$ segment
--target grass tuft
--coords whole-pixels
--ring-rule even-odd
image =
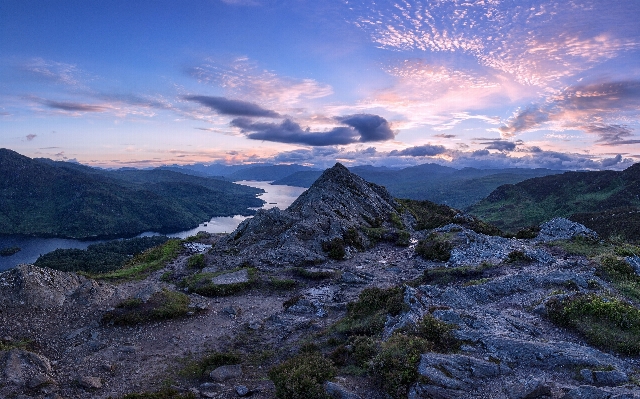
[[[115,309],[106,313],[101,320],[105,323],[112,323],[115,325],[134,325],[146,322],[165,320],[186,316],[189,311],[188,305],[190,301],[187,295],[182,293],[165,289],[155,293],[145,302],[138,298],[132,298],[124,301],[117,305]]]

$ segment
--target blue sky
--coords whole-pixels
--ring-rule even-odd
[[[335,163],[401,166],[432,162],[457,167],[544,167],[560,169],[621,169],[640,159],[640,30],[638,1],[504,1],[500,0],[378,1],[229,0],[149,1],[58,1],[0,0],[0,145],[28,156],[71,160],[102,167],[200,163],[299,163],[325,168]]]

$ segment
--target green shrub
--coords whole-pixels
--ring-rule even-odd
[[[276,388],[276,397],[280,399],[329,399],[322,385],[326,381],[334,377],[337,371],[331,361],[327,360],[319,352],[305,352],[282,363],[272,368],[268,373],[269,377],[273,382]]]
[[[185,365],[181,369],[178,374],[183,377],[191,379],[204,379],[208,377],[209,373],[220,366],[241,364],[241,356],[232,352],[209,352],[199,359],[195,360],[187,360]]]
[[[426,260],[443,261],[445,262],[449,260],[451,256],[451,251],[453,248],[453,244],[436,233],[432,233],[427,239],[421,240],[418,243],[415,249],[416,253]]]
[[[417,369],[421,354],[429,351],[433,348],[433,344],[424,338],[408,335],[394,334],[387,341],[382,343],[380,353],[373,359],[372,366],[372,375],[376,377],[378,382],[385,391],[394,398],[406,398],[410,386],[417,381],[419,375]]]
[[[343,235],[343,240],[344,244],[355,248],[360,251],[364,250],[364,245],[357,229],[353,227],[346,231]]]
[[[640,310],[629,304],[618,299],[601,297],[593,294],[587,295],[576,295],[570,298],[560,299],[554,298],[548,301],[546,305],[550,319],[558,325],[572,329],[583,335],[590,344],[603,349],[616,351],[628,355],[634,356],[640,354]]]
[[[526,255],[524,251],[518,250],[514,250],[509,253],[506,262],[510,263],[531,262],[533,260],[530,256]]]
[[[347,315],[335,325],[336,331],[350,335],[357,335],[370,336],[380,333],[384,328],[387,315],[396,316],[406,309],[406,304],[404,304],[404,289],[399,287],[387,289],[382,289],[375,287],[364,289],[360,294],[358,300],[347,305]]]
[[[389,214],[389,220],[394,227],[398,229],[403,229],[404,225],[398,213],[393,212]]]
[[[181,392],[171,388],[163,389],[159,391],[151,393],[147,392],[143,393],[133,393],[124,395],[122,399],[196,399],[195,393],[190,392]]]
[[[196,254],[189,257],[187,263],[187,268],[192,269],[201,269],[205,267],[205,258],[204,254]]]
[[[596,275],[612,283],[620,292],[622,294],[636,301],[640,301],[640,276],[637,275],[632,267],[625,261],[610,256],[602,258],[596,269]]]
[[[328,257],[335,260],[343,260],[346,254],[345,247],[345,243],[343,239],[339,237],[336,237],[328,241],[322,242],[322,247],[323,251],[327,252]]]
[[[462,343],[461,341],[454,337],[453,332],[458,327],[456,325],[444,322],[429,314],[425,316],[416,324],[414,334],[431,342],[435,351],[446,353],[459,350]]]
[[[400,230],[396,232],[398,236],[395,242],[395,245],[400,246],[406,247],[410,245],[410,240],[411,236],[409,232],[405,230]]]
[[[336,274],[333,270],[317,269],[309,269],[301,267],[293,268],[293,271],[297,276],[309,279],[316,280],[328,278],[332,277]]]
[[[523,229],[519,230],[515,235],[515,238],[522,239],[531,239],[536,238],[541,230],[542,229],[538,226],[530,226],[530,227]]]
[[[106,313],[101,320],[105,323],[112,323],[116,325],[133,325],[146,322],[171,319],[185,316],[189,311],[188,305],[190,301],[187,295],[181,293],[165,289],[155,293],[145,302],[138,298],[132,298],[124,301],[117,305],[115,309]]]

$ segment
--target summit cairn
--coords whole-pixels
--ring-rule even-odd
[[[345,246],[345,256],[368,244],[367,238],[358,231],[362,227],[369,228],[392,227],[392,220],[400,221],[401,216],[397,210],[399,206],[384,187],[371,183],[352,173],[339,162],[331,168],[326,170],[309,189],[285,210],[274,208],[267,210],[259,210],[254,217],[243,221],[235,231],[216,245],[214,251],[220,254],[234,254],[233,260],[250,259],[253,264],[257,262],[274,265],[309,265],[326,261],[329,243]]]

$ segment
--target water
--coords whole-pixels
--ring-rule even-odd
[[[39,256],[59,248],[66,249],[71,248],[86,249],[89,245],[105,241],[83,241],[71,239],[51,238],[42,238],[19,236],[0,236],[0,249],[16,246],[22,248],[19,252],[11,256],[5,257],[0,256],[0,271],[6,270],[22,263],[34,263]],[[299,187],[272,185],[263,181],[239,181],[235,183],[260,188],[267,191],[259,197],[267,202],[261,208],[268,209],[276,206],[284,210],[306,189]],[[171,234],[167,236],[179,238],[185,238],[196,234],[200,231],[205,231],[211,233],[230,233],[248,217],[237,215],[230,217],[216,217],[192,229]],[[159,235],[158,233],[146,232],[139,236]]]

